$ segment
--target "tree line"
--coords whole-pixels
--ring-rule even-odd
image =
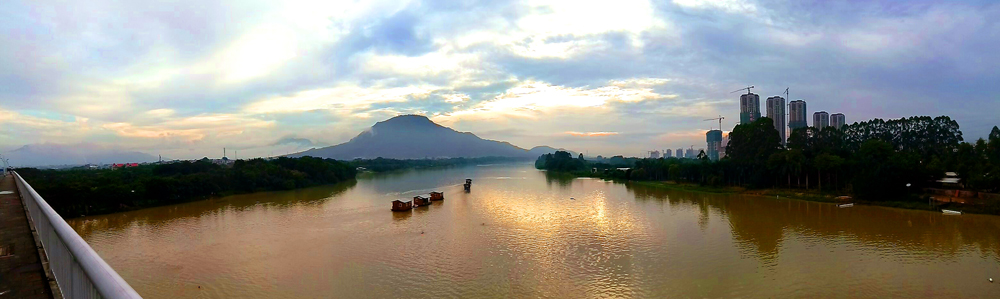
[[[18,173],[59,213],[65,217],[107,213],[152,206],[172,204],[217,196],[263,191],[286,190],[353,180],[356,174],[355,167],[340,161],[310,157],[290,158],[284,157],[270,160],[261,159],[237,160],[228,165],[216,164],[206,158],[200,160],[138,166],[116,169],[86,170],[77,169],[67,170],[45,170],[30,168],[17,169]]]
[[[776,188],[809,189],[833,193],[846,193],[865,200],[876,201],[914,200],[923,188],[936,186],[946,172],[957,172],[962,189],[988,192],[1000,192],[1000,128],[994,126],[988,138],[965,143],[957,122],[946,116],[934,117],[923,116],[888,120],[876,119],[835,128],[802,128],[792,131],[786,145],[782,144],[770,118],[761,118],[753,123],[737,125],[730,135],[725,157],[718,161],[710,161],[703,151],[696,159],[681,159],[673,158],[645,159],[617,157],[579,163],[566,152],[542,156],[535,162],[538,168],[607,178],[637,180],[673,180],[711,186],[736,186],[750,188]]]

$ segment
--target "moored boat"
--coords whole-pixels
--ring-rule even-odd
[[[414,197],[413,198],[413,204],[416,206],[426,206],[431,204],[431,201],[427,198],[420,196],[416,196]]]
[[[394,200],[392,203],[392,207],[391,210],[394,211],[407,211],[411,209],[413,205],[411,201]]]
[[[436,192],[430,192],[429,196],[431,201],[435,201],[444,200],[443,192],[439,192],[435,191]]]
[[[959,215],[964,214],[960,211],[958,211],[942,209],[943,214],[950,215]]]
[[[850,203],[846,204],[842,204],[838,205],[838,207],[843,208],[853,207],[854,205],[853,203]]]

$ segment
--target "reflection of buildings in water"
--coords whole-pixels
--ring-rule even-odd
[[[700,212],[699,225],[706,226],[711,209],[722,215],[729,221],[734,240],[747,253],[753,252],[758,258],[771,259],[779,255],[784,239],[794,234],[797,242],[841,243],[838,238],[847,237],[858,241],[859,245],[871,248],[900,248],[914,252],[933,252],[949,256],[973,249],[1000,258],[1000,222],[1000,217],[985,215],[965,215],[961,217],[951,217],[932,212],[865,206],[842,209],[833,204],[798,200],[688,192],[634,184],[624,184],[629,193],[633,194],[637,201],[666,201],[672,206],[697,205]]]

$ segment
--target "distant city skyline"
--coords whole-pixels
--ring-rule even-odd
[[[701,120],[722,115],[725,134],[741,121],[735,90],[753,84],[752,92],[766,98],[791,90],[786,102],[804,98],[812,112],[844,113],[850,122],[924,115],[947,115],[959,122],[966,141],[984,137],[997,122],[996,82],[1000,82],[999,33],[1000,3],[977,1],[919,2],[880,1],[787,3],[749,0],[715,1],[701,0],[588,2],[531,1],[492,1],[484,3],[457,3],[433,1],[371,1],[344,3],[325,1],[175,1],[155,3],[101,0],[60,2],[5,1],[0,26],[4,46],[0,61],[0,154],[28,145],[96,146],[179,159],[218,157],[222,147],[239,150],[241,158],[278,155],[347,142],[374,123],[401,114],[421,114],[445,126],[525,148],[545,145],[598,155],[634,155],[652,148],[704,146],[706,132],[719,124]]]

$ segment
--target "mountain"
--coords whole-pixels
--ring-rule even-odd
[[[11,151],[3,153],[4,157],[8,158],[11,166],[20,167],[61,166],[92,164],[98,164],[156,162],[158,158],[151,155],[139,152],[116,149],[88,143],[72,144],[61,144],[45,143],[41,144],[26,145]]]
[[[338,145],[311,149],[303,152],[287,155],[291,157],[309,156],[347,160],[358,158],[373,158],[414,159],[468,157],[485,157],[490,156],[535,158],[554,148],[548,147],[536,147],[529,151],[505,142],[483,139],[469,132],[459,132],[435,123],[424,116],[414,115],[402,115],[377,123],[349,141]]]

